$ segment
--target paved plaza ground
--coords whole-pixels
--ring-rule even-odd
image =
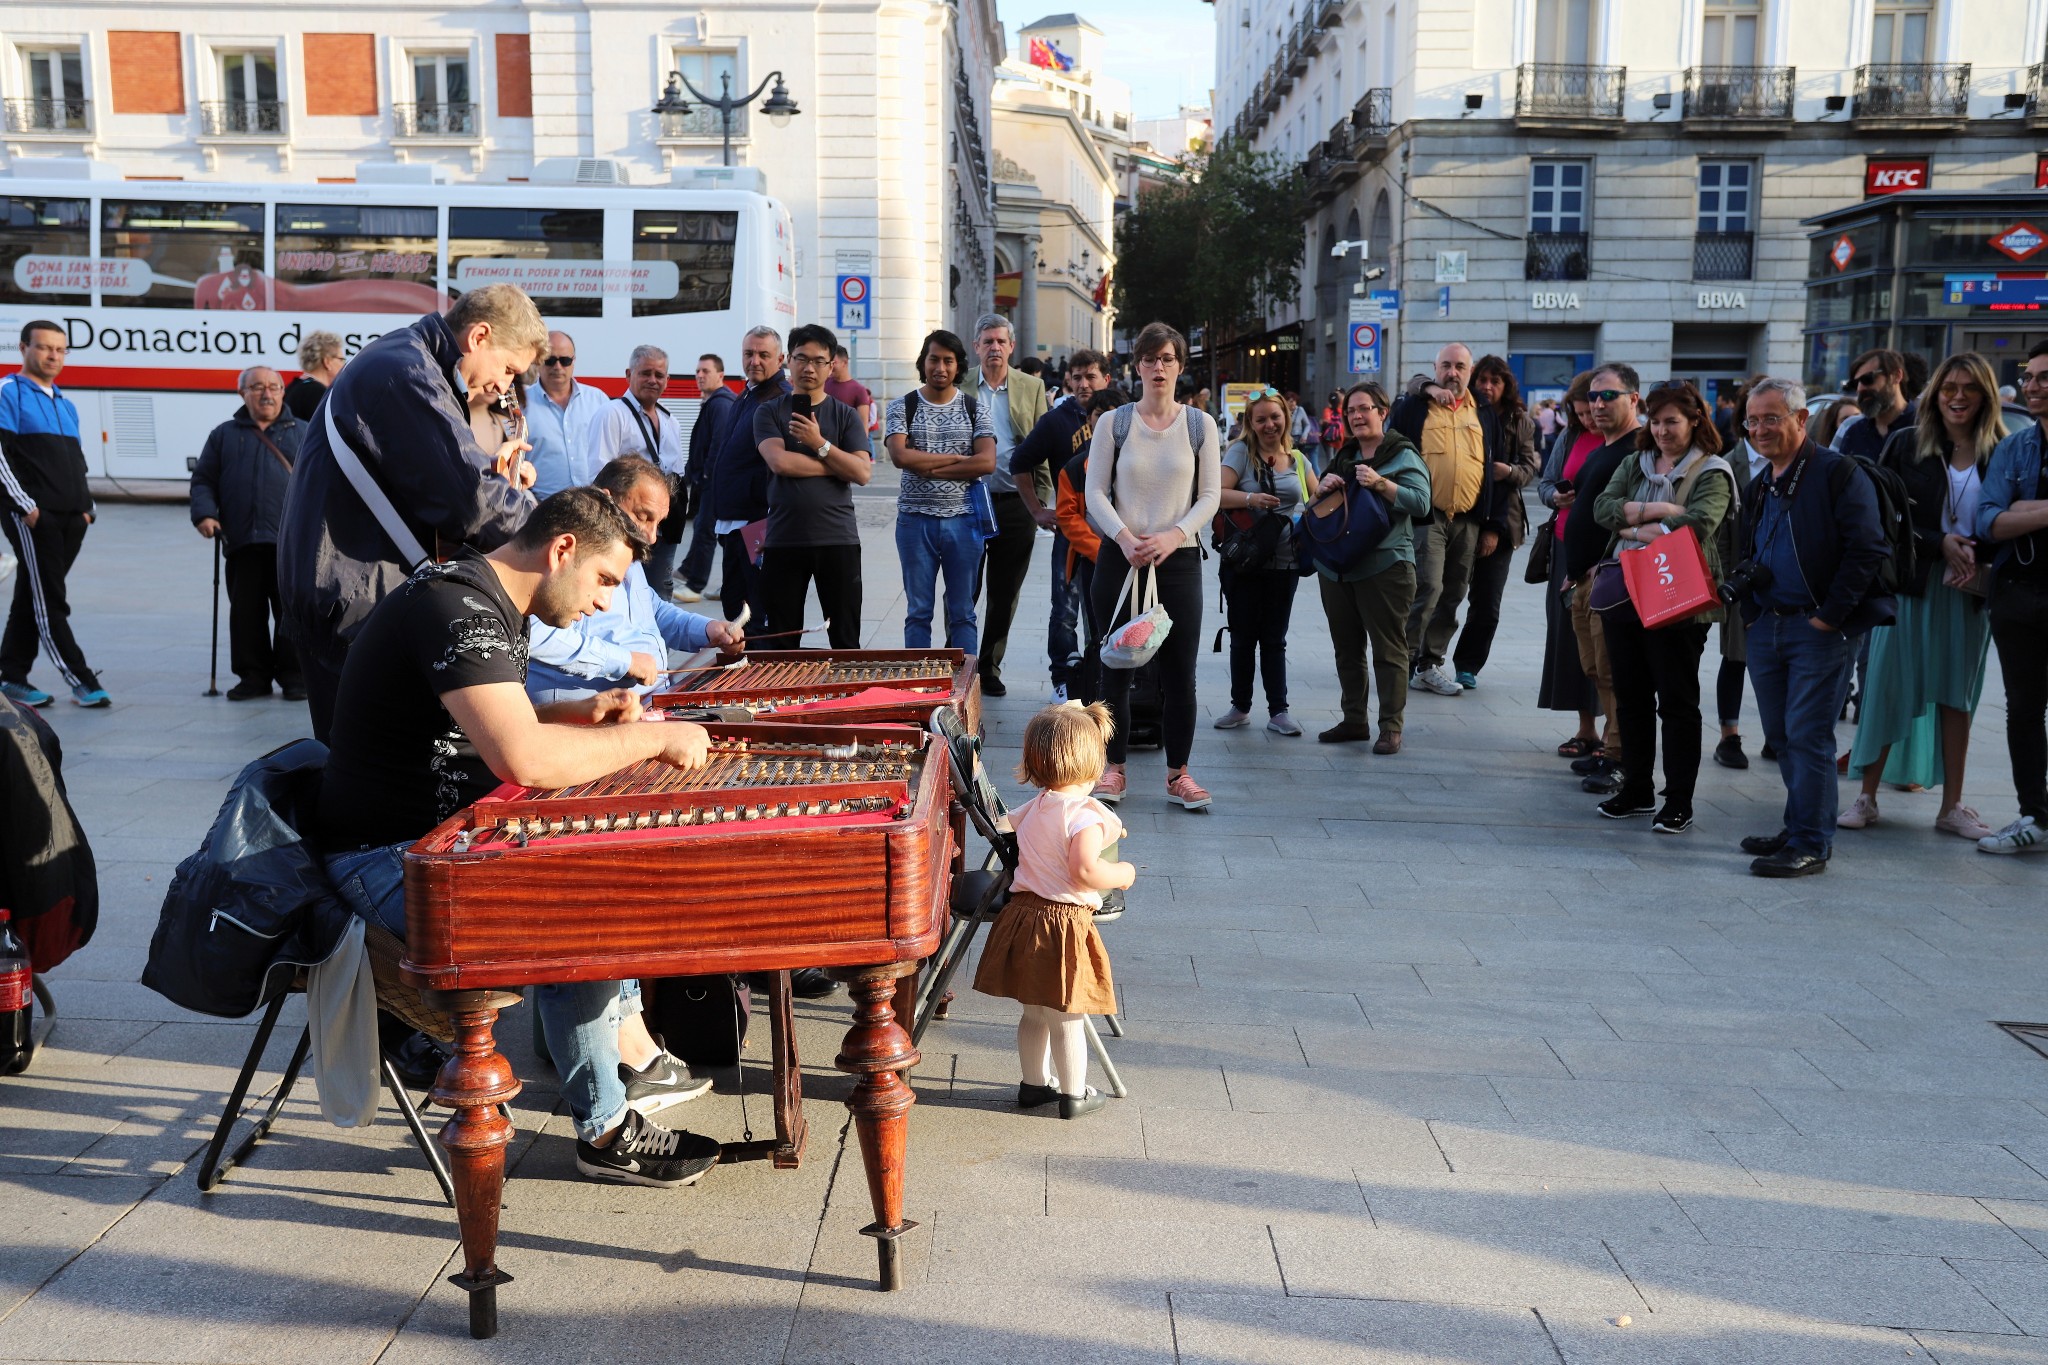
[[[1013,1006],[969,993],[925,1038],[910,1131],[906,1289],[876,1293],[864,1186],[831,1061],[848,1018],[844,998],[799,1007],[812,1142],[801,1170],[723,1166],[691,1190],[622,1189],[581,1182],[551,1073],[532,1058],[524,1009],[508,1011],[499,1033],[522,1079],[500,1245],[502,1334],[468,1339],[454,1221],[390,1106],[363,1131],[324,1125],[306,1088],[251,1163],[202,1196],[192,1173],[254,1028],[183,1013],[137,983],[163,889],[244,761],[307,730],[304,706],[206,699],[210,557],[178,506],[107,506],[72,580],[79,632],[116,703],[105,713],[53,707],[73,797],[99,856],[104,902],[97,939],[56,973],[58,1030],[27,1075],[0,1081],[0,1360],[121,1362],[1135,1362],[1816,1365],[1931,1359],[1946,1365],[2048,1363],[2048,1062],[1989,1022],[2048,1018],[2048,859],[1993,859],[1932,830],[1937,795],[1884,793],[1885,825],[1844,835],[1827,876],[1788,883],[1751,879],[1735,840],[1777,828],[1782,792],[1774,766],[1704,771],[1695,831],[1675,838],[1599,819],[1552,749],[1569,729],[1533,707],[1542,630],[1538,590],[1513,583],[1501,640],[1478,692],[1411,700],[1406,751],[1391,759],[1251,730],[1198,733],[1193,770],[1217,797],[1204,815],[1166,806],[1158,754],[1133,757],[1126,852],[1142,869],[1127,917],[1106,929],[1129,1036],[1109,1043],[1132,1093],[1083,1123],[1014,1111]],[[991,763],[1005,787],[1021,724],[1045,698],[1042,609],[1031,609],[1013,644],[1009,698],[986,703]],[[1312,733],[1336,717],[1330,643],[1312,589],[1302,592],[1291,637],[1295,714]],[[897,645],[901,607],[886,494],[865,501],[866,643]],[[1972,799],[1995,827],[2014,815],[1995,667],[1972,744]],[[744,1126],[736,1073],[672,1118],[724,1140]],[[1228,703],[1211,596],[1200,667],[1205,712]],[[745,1114],[767,1126],[758,1019]],[[1043,554],[1026,599],[1045,600]]]

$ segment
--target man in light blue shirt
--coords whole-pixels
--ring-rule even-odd
[[[694,651],[714,645],[737,648],[743,641],[743,629],[735,624],[694,615],[659,597],[648,582],[642,564],[635,562],[605,611],[586,616],[569,627],[552,627],[535,618],[530,621],[527,691],[536,704],[577,698],[618,687],[629,687],[644,695],[662,683],[669,650]],[[590,483],[610,494],[650,544],[669,507],[668,483],[662,471],[638,456],[621,456],[599,470]]]
[[[576,348],[572,338],[559,330],[548,333],[548,352],[540,362],[540,393],[532,396],[528,409],[528,432],[532,447],[529,458],[536,470],[535,496],[538,501],[564,488],[587,484],[595,470],[591,433],[593,422],[601,415],[608,400],[603,391],[575,379]]]

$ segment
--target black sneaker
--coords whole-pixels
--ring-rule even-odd
[[[1622,779],[1620,772],[1615,770],[1582,778],[1581,789],[1589,794],[1612,795],[1621,791]]]
[[[226,692],[227,700],[237,702],[268,698],[272,691],[270,683],[239,682]]]
[[[1593,755],[1572,761],[1570,765],[1572,772],[1583,777],[1603,774],[1614,771],[1616,765],[1603,755]]]
[[[683,1130],[670,1130],[653,1123],[635,1110],[629,1109],[611,1145],[603,1149],[579,1140],[577,1144],[577,1167],[582,1176],[597,1181],[668,1188],[692,1184],[718,1162],[721,1148],[717,1141]]]
[[[1723,737],[1717,745],[1713,755],[1715,762],[1721,766],[1737,770],[1746,770],[1749,766],[1749,761],[1743,750],[1739,733]]]
[[[1654,833],[1679,834],[1690,830],[1693,823],[1693,817],[1691,809],[1668,804],[1657,813],[1652,826]]]
[[[1763,760],[1775,762],[1778,758],[1778,754],[1767,740],[1760,749],[1760,756]]]
[[[1603,816],[1613,819],[1624,819],[1653,813],[1656,808],[1654,802],[1622,794],[1618,794],[1598,804],[1596,808]]]
[[[673,1106],[700,1097],[712,1088],[712,1078],[693,1076],[687,1065],[664,1050],[645,1069],[636,1071],[621,1062],[618,1069],[620,1079],[625,1088],[627,1106],[647,1117]]]

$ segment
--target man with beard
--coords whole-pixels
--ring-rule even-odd
[[[1897,351],[1880,348],[1865,352],[1852,363],[1851,372],[1855,390],[1855,402],[1861,418],[1840,430],[1834,448],[1875,463],[1891,431],[1912,426],[1917,417],[1917,403],[1908,401],[1903,390],[1906,374],[1905,358]]]
[[[329,876],[351,910],[403,939],[406,929],[403,857],[411,842],[504,782],[551,788],[586,782],[651,757],[688,770],[706,762],[709,737],[701,727],[684,723],[639,724],[640,700],[625,689],[535,707],[524,688],[528,651],[527,616],[559,628],[606,609],[636,559],[636,530],[608,493],[573,487],[547,498],[508,542],[485,555],[465,546],[444,563],[426,563],[373,608],[349,650],[336,697],[332,746],[323,776],[318,821]],[[716,1162],[720,1146],[710,1139],[661,1127],[645,1116],[686,1096],[663,1092],[696,1086],[686,1069],[653,1067],[661,1052],[637,1019],[637,992],[608,981],[540,985],[533,996],[574,1122],[578,1170],[592,1180],[668,1187],[694,1182]],[[623,1068],[665,1077],[667,1086],[641,1085],[631,1094]]]

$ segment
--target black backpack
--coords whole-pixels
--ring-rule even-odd
[[[1831,491],[1837,498],[1843,493],[1851,468],[1860,468],[1874,485],[1880,526],[1890,552],[1880,569],[1873,589],[1891,595],[1917,595],[1921,584],[1918,568],[1918,548],[1910,515],[1911,497],[1899,473],[1863,456],[1842,452],[1844,458],[1831,483]]]

